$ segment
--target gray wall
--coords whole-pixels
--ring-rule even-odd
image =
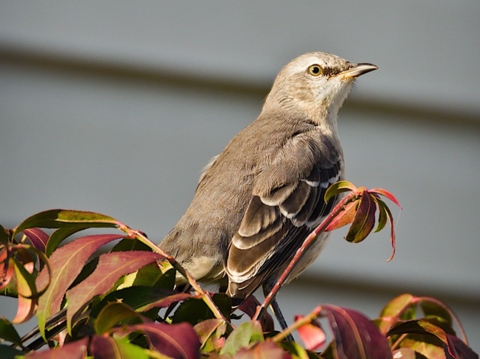
[[[480,351],[479,209],[480,151],[480,21],[480,2],[420,1],[321,2],[265,2],[248,4],[235,2],[163,3],[151,1],[0,2],[0,223],[10,228],[37,211],[58,207],[90,210],[107,213],[159,241],[177,221],[191,200],[200,169],[210,158],[222,150],[232,136],[258,115],[263,99],[278,70],[292,58],[304,52],[321,50],[334,53],[355,62],[373,62],[380,69],[361,78],[340,114],[339,128],[347,163],[347,179],[358,185],[388,188],[402,201],[403,212],[395,211],[398,229],[396,258],[389,264],[390,246],[387,233],[375,234],[359,245],[347,244],[337,232],[319,259],[299,280],[282,290],[279,300],[289,319],[296,313],[306,313],[319,303],[333,303],[355,308],[375,317],[389,298],[406,291],[419,295],[433,295],[445,301],[460,315],[475,350]],[[14,316],[5,304],[12,302],[0,297],[1,315]]]

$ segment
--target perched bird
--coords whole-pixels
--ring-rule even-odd
[[[220,155],[216,156],[205,168],[201,176],[192,202],[184,215],[161,243],[161,248],[174,257],[198,280],[206,282],[219,282],[228,285],[227,294],[233,298],[245,299],[261,286],[267,294],[310,232],[324,219],[340,198],[334,198],[324,203],[325,190],[333,183],[343,178],[344,170],[343,153],[337,133],[337,113],[358,76],[377,69],[375,65],[364,63],[354,64],[329,53],[315,52],[302,55],[289,62],[279,73],[265,101],[259,117],[234,137]],[[303,256],[287,280],[293,280],[312,263],[326,244],[328,233],[323,233]]]

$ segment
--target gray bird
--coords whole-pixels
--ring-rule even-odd
[[[201,175],[193,200],[184,215],[161,243],[160,247],[175,258],[195,279],[205,282],[215,282],[227,284],[227,294],[233,298],[245,299],[261,286],[267,294],[310,232],[324,219],[340,198],[333,198],[327,203],[323,202],[325,191],[330,185],[343,178],[344,170],[343,153],[337,133],[337,114],[356,78],[365,73],[375,70],[377,66],[366,63],[354,64],[329,53],[315,52],[299,56],[286,65],[278,74],[266,99],[259,117],[234,137],[220,155],[212,159]],[[329,234],[322,233],[297,264],[286,282],[294,279],[312,263],[326,244]]]

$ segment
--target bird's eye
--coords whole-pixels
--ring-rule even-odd
[[[318,76],[322,74],[323,73],[323,69],[320,65],[316,64],[309,66],[307,70],[310,75],[314,76]]]

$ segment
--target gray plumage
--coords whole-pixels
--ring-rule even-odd
[[[198,280],[229,283],[227,292],[230,296],[245,299],[259,287],[271,288],[312,229],[317,226],[332,209],[338,197],[324,203],[324,194],[329,185],[343,178],[344,168],[343,153],[337,133],[337,113],[357,76],[376,69],[372,64],[353,64],[334,55],[318,52],[303,55],[293,60],[280,71],[257,119],[235,136],[220,155],[213,159],[202,174],[192,202],[184,215],[159,246],[173,256]],[[317,257],[327,240],[329,234],[322,234],[302,258],[290,276],[289,281],[299,275]]]

